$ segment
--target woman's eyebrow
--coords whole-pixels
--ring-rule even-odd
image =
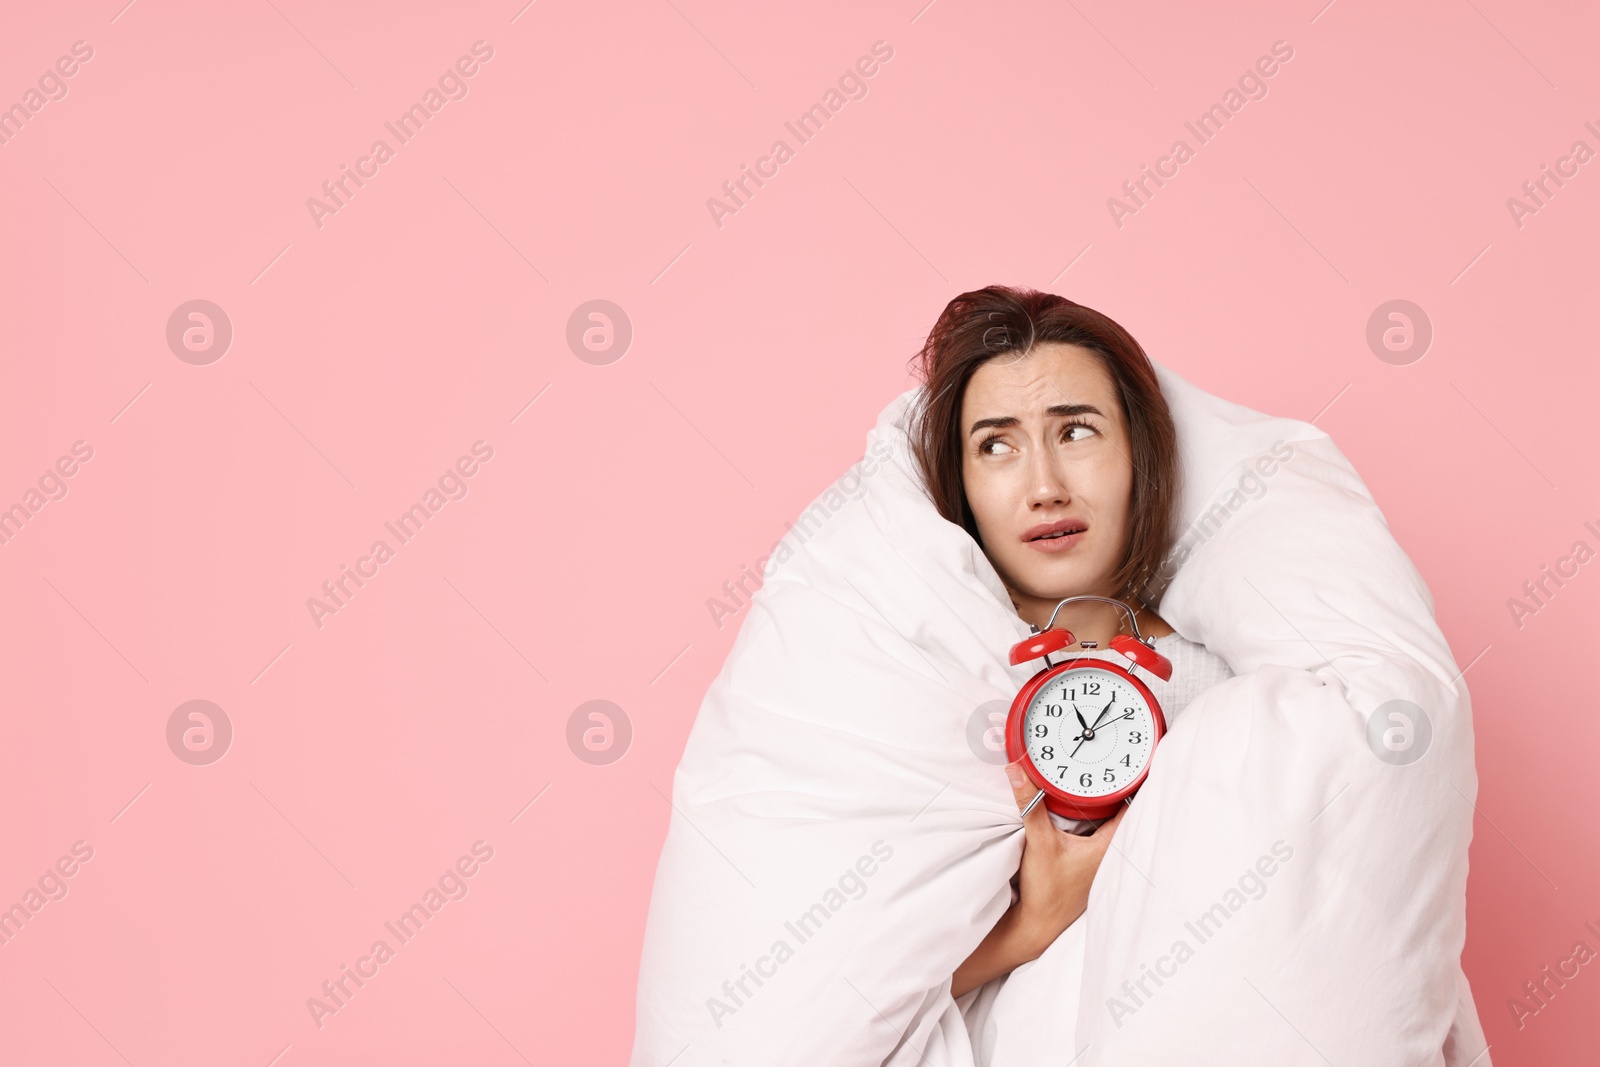
[[[969,435],[985,428],[996,427],[1006,427],[1018,425],[1020,420],[1012,416],[990,417],[975,421],[969,431]]]
[[[1091,414],[1104,417],[1103,412],[1092,404],[1057,404],[1047,409],[1046,415],[1057,417],[1068,417],[1086,414]],[[969,436],[982,429],[994,427],[1008,427],[1018,425],[1021,421],[1013,416],[1000,416],[986,418],[975,421],[969,431]]]
[[[1063,404],[1053,406],[1046,411],[1047,415],[1069,417],[1084,414],[1092,414],[1105,417],[1101,411],[1094,405],[1080,403],[1078,404]]]

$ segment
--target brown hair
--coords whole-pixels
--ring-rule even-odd
[[[946,305],[912,365],[925,386],[910,426],[911,446],[934,504],[944,518],[965,528],[981,545],[981,539],[963,485],[963,438],[959,419],[967,385],[979,366],[1007,351],[1025,355],[1039,342],[1079,346],[1095,354],[1113,379],[1129,430],[1134,474],[1131,493],[1129,542],[1112,580],[1122,593],[1140,596],[1156,574],[1173,535],[1178,473],[1177,446],[1173,420],[1148,357],[1137,341],[1120,325],[1102,313],[1062,297],[1030,289],[992,286],[958,295]]]

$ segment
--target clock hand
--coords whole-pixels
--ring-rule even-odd
[[[1075,714],[1084,731],[1088,731],[1091,729],[1081,713],[1074,707]]]
[[[1133,713],[1130,712],[1107,721],[1107,722],[1096,727],[1094,732],[1097,733],[1100,728],[1108,727],[1112,723],[1132,718]],[[1081,741],[1087,739],[1085,734],[1080,734],[1078,737],[1073,739]],[[1076,750],[1073,751],[1075,755]]]
[[[1109,711],[1111,706],[1115,703],[1116,698],[1114,695],[1112,699],[1108,704],[1101,712],[1093,725],[1085,724],[1081,713],[1078,713],[1074,704],[1074,711],[1078,716],[1080,723],[1083,723],[1087,735],[1092,735],[1096,729],[1100,726],[1101,721]]]
[[[1116,701],[1116,697],[1115,694],[1097,718],[1095,725],[1091,729],[1099,728],[1100,722],[1108,712]]]
[[[1116,697],[1115,694],[1097,718],[1094,725],[1085,727],[1085,733],[1078,738],[1079,743],[1068,758],[1074,758],[1084,742],[1100,727],[1101,721],[1110,710],[1116,701]],[[1081,724],[1083,720],[1080,712],[1078,716]],[[1077,713],[1076,707],[1074,712]]]
[[[1100,729],[1108,728],[1112,723],[1133,718],[1133,713],[1131,711],[1122,715],[1109,720],[1102,724],[1100,724],[1093,730],[1097,735]],[[1073,739],[1078,740],[1084,736],[1082,735],[1078,738]]]

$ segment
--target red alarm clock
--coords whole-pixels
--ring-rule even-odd
[[[1042,657],[1046,665],[1025,684],[1012,703],[1006,727],[1007,761],[1022,759],[1023,771],[1041,790],[1027,810],[1042,799],[1048,810],[1071,820],[1105,820],[1144,783],[1154,751],[1167,729],[1161,707],[1148,686],[1116,661],[1093,656],[1077,656],[1052,665],[1050,655],[1076,642],[1069,630],[1051,628],[1062,606],[1073,601],[1094,600],[1118,606],[1127,614],[1134,636],[1120,634],[1112,638],[1108,648],[1165,681],[1171,679],[1172,663],[1140,635],[1133,610],[1121,601],[1097,596],[1073,596],[1059,602],[1044,630],[1014,645],[1010,652],[1010,664],[1017,665]]]

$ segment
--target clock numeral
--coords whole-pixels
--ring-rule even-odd
[[[1054,757],[1053,746],[1043,746],[1040,752],[1040,758],[1046,762],[1050,762],[1054,761]]]
[[[1083,773],[1080,777],[1080,785],[1086,788],[1092,786],[1093,782],[1090,773]]]
[[[1084,684],[1084,690],[1086,695],[1099,695],[1101,691],[1099,681],[1086,681]]]
[[[1047,725],[1042,723],[1034,725],[1034,736],[1040,738],[1048,736],[1049,729]]]
[[[1130,758],[1131,760],[1131,754],[1124,756],[1120,762],[1125,766],[1131,767]]]
[[[1046,716],[1061,716],[1063,712],[1062,706],[1057,704],[1046,704],[1043,709]]]
[[[1108,783],[1115,781],[1115,773],[1113,769],[1109,767],[1104,769],[1104,781]]]
[[[1138,731],[1132,731],[1129,736],[1130,744],[1142,744],[1142,732]]]

